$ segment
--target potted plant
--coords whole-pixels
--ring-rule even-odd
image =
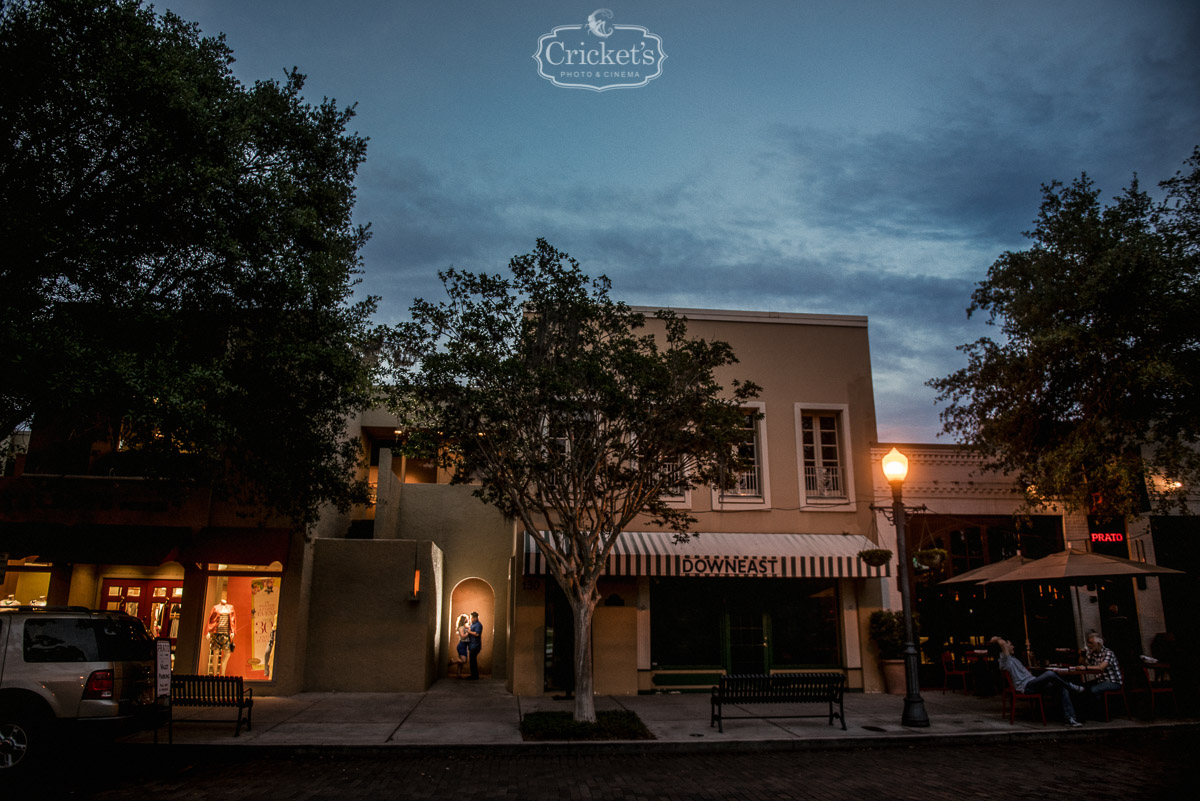
[[[884,548],[875,548],[873,549],[865,549],[857,553],[859,559],[868,565],[874,567],[879,567],[889,562],[892,557],[892,551]]]
[[[935,547],[917,550],[914,554],[915,560],[926,567],[934,568],[942,565],[948,556],[948,552],[942,548]]]
[[[903,652],[905,640],[905,630],[902,612],[890,610],[877,610],[869,617],[869,634],[879,652],[886,691],[891,694],[902,694],[906,693],[904,670]]]

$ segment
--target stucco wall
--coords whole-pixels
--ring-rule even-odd
[[[436,648],[441,604],[441,552],[433,542],[408,540],[318,540],[314,542],[305,685],[309,691],[408,692],[426,690],[435,678],[440,654]],[[414,566],[421,570],[421,590],[418,600],[412,600]]]
[[[440,550],[444,561],[439,641],[441,654],[447,655],[438,666],[439,674],[444,676],[454,645],[450,640],[453,630],[451,599],[455,588],[469,579],[480,579],[492,589],[491,607],[466,610],[480,612],[480,621],[492,640],[485,670],[497,678],[506,678],[508,664],[510,576],[510,566],[514,549],[514,522],[472,496],[473,487],[438,484],[402,484],[399,506],[399,536],[408,539],[432,540]],[[377,521],[376,539],[385,538],[387,534],[379,530]]]

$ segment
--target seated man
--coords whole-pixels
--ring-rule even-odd
[[[1066,681],[1054,671],[1047,671],[1036,677],[1032,675],[1022,662],[1013,655],[1014,648],[1011,642],[995,635],[989,642],[999,651],[998,658],[999,668],[1010,673],[1015,691],[1027,693],[1039,693],[1047,689],[1058,689],[1066,726],[1077,727],[1082,725],[1076,718],[1073,704],[1070,696],[1071,692],[1084,693],[1084,687]]]
[[[1098,634],[1092,633],[1087,636],[1087,649],[1084,659],[1086,667],[1098,668],[1101,672],[1099,679],[1087,685],[1087,690],[1091,701],[1089,715],[1098,707],[1098,701],[1103,692],[1120,690],[1123,684],[1123,676],[1117,659],[1113,651],[1105,647],[1103,638]]]

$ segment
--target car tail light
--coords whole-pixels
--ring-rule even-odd
[[[112,670],[99,670],[94,672],[88,677],[83,694],[83,700],[105,700],[114,698],[114,675]]]

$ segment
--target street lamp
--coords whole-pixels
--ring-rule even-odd
[[[882,460],[883,473],[891,486],[893,499],[893,513],[897,537],[898,575],[902,604],[902,614],[905,630],[905,641],[903,651],[905,669],[906,691],[901,725],[909,727],[928,727],[930,723],[919,689],[918,658],[915,640],[910,591],[908,553],[905,528],[906,514],[902,498],[902,486],[907,474],[908,459],[894,447]]]

